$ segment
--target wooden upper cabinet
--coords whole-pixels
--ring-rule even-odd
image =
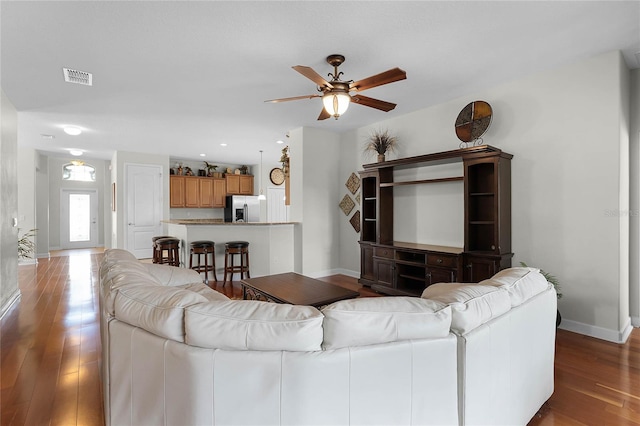
[[[213,178],[213,207],[220,208],[224,208],[226,204],[226,180],[221,178]]]
[[[195,208],[200,207],[200,198],[199,194],[200,190],[200,183],[199,185],[200,178],[190,176],[185,178],[185,207],[191,208]]]
[[[225,175],[226,183],[226,195],[253,195],[254,191],[254,175],[242,175],[228,174]]]
[[[199,181],[199,189],[200,203],[200,207],[214,207],[214,183],[213,179],[204,179],[200,178]]]
[[[240,194],[240,175],[227,174],[225,175],[226,185],[226,194],[229,195],[236,195]]]
[[[254,176],[250,175],[241,175],[240,178],[240,194],[243,195],[253,195],[254,193]]]
[[[185,201],[185,176],[170,176],[170,208],[177,208],[184,207]]]
[[[170,208],[225,208],[226,184],[225,179],[219,178],[189,176],[178,176],[172,175],[170,178]]]

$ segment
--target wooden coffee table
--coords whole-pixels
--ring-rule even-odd
[[[274,275],[241,280],[244,300],[259,300],[298,305],[306,305],[320,307],[341,300],[354,298],[359,296],[359,292],[346,289],[342,287],[311,278],[295,273],[285,273]]]

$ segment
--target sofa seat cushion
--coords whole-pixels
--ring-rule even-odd
[[[184,342],[185,329],[184,324],[184,311],[186,307],[200,303],[207,302],[207,298],[195,292],[183,289],[158,285],[132,285],[121,287],[115,296],[114,309],[114,314],[117,319],[134,326],[142,328],[154,334],[180,342]]]
[[[438,338],[448,336],[451,322],[451,311],[444,303],[412,297],[374,297],[339,301],[325,307],[321,310],[325,317],[324,324],[324,338],[323,347],[328,350],[346,347],[378,344],[404,340]]]
[[[506,269],[500,271],[491,278],[478,283],[484,285],[490,285],[503,288],[508,292],[511,302],[512,307],[518,306],[530,299],[534,296],[541,293],[546,290],[551,286],[537,268],[521,267],[515,267]]]
[[[228,300],[230,301],[202,303],[187,307],[185,314],[186,343],[194,346],[232,350],[262,350],[315,351],[321,348],[323,333],[323,315],[314,307],[243,300]]]
[[[225,295],[217,291],[212,289],[207,285],[201,282],[184,284],[175,287],[195,292],[205,297],[209,301],[217,302],[220,301],[229,301],[230,299]]]
[[[458,335],[463,335],[494,318],[498,317],[511,310],[511,304],[508,292],[500,287],[488,285],[451,283],[439,283],[427,287],[422,294],[421,298],[437,301],[452,307],[452,317],[451,330]]]

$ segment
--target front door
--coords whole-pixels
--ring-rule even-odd
[[[69,249],[92,248],[98,246],[98,197],[97,190],[85,190],[61,189],[61,202],[60,247],[63,249]]]
[[[126,212],[127,236],[125,245],[127,250],[131,252],[138,258],[152,258],[152,237],[162,235],[162,205],[163,201],[162,192],[162,165],[155,165],[125,164]]]

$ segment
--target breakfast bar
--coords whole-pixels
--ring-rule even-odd
[[[250,270],[251,277],[257,277],[294,271],[295,235],[298,224],[294,222],[251,222],[247,223],[225,222],[215,219],[174,219],[165,221],[168,234],[180,240],[180,262],[182,267],[189,267],[189,250],[191,242],[201,240],[210,240],[215,242],[216,268],[216,273],[218,280],[222,280],[224,261],[224,244],[229,241],[235,241],[240,240],[249,242]],[[240,276],[235,276],[235,280],[240,280]]]

